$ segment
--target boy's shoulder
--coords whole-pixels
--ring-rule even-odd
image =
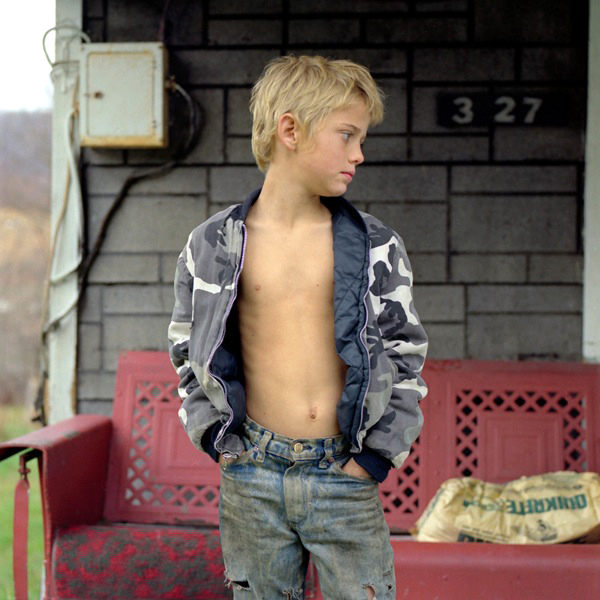
[[[238,203],[228,206],[212,215],[194,228],[189,235],[189,241],[195,245],[204,240],[214,246],[220,233],[229,218],[237,219],[237,215],[242,205]]]

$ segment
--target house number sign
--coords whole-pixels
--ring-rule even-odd
[[[438,125],[455,128],[462,127],[486,127],[491,125],[508,126],[565,126],[568,122],[567,100],[564,95],[546,93],[516,94],[502,93],[498,94],[478,93],[453,94],[443,93],[437,96],[437,119]]]

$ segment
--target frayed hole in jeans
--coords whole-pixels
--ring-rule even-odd
[[[226,588],[229,588],[234,587],[238,590],[250,590],[250,586],[248,581],[246,580],[234,581],[236,580],[227,579],[226,582]]]
[[[289,589],[290,590],[285,590],[283,591],[285,599],[288,600],[302,600],[303,596],[303,590],[301,589],[297,590]]]
[[[368,597],[367,595],[368,600],[377,600],[375,595],[375,591],[373,585],[370,583],[368,583],[363,585],[363,589],[367,589]]]

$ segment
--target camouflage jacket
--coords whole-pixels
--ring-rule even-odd
[[[420,374],[425,360],[427,339],[413,303],[411,269],[402,240],[395,232],[370,215],[358,211],[342,197],[321,199],[332,213],[334,256],[334,327],[337,353],[347,365],[346,385],[337,407],[339,427],[350,443],[354,459],[379,481],[383,481],[391,466],[400,467],[408,455],[410,447],[420,432],[423,420],[418,402],[428,393]],[[237,432],[246,415],[239,340],[226,327],[236,297],[238,281],[243,264],[245,247],[245,220],[251,205],[259,195],[257,190],[241,204],[234,205],[216,214],[193,230],[178,260],[175,281],[175,305],[169,331],[169,349],[172,362],[180,377],[179,392],[183,402],[179,416],[194,446],[207,450],[216,461],[219,453],[237,457],[243,448]]]

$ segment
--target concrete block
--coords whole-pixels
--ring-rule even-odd
[[[115,378],[115,373],[98,371],[86,372],[80,370],[78,374],[77,389],[78,387],[78,398],[80,401],[85,400],[112,400],[114,396]]]
[[[426,136],[416,135],[411,137],[411,160],[418,162],[429,162],[433,161],[440,162],[466,161],[473,162],[489,160],[489,141],[488,137],[474,136]]]
[[[409,258],[413,270],[413,274],[415,285],[423,283],[445,283],[447,280],[447,265],[446,254],[438,253],[423,253],[411,252]]]
[[[104,42],[105,24],[105,19],[86,18],[86,23],[84,29],[85,33],[89,36],[91,41],[95,43],[100,43]]]
[[[468,0],[421,0],[416,3],[415,7],[417,12],[464,12],[468,10]]]
[[[558,360],[580,360],[582,343],[582,318],[578,315],[470,315],[467,320],[467,357],[475,359],[500,360],[549,359]]]
[[[203,33],[204,11],[203,2],[183,2],[175,3],[171,2],[168,9],[168,18],[166,22],[166,40],[169,45],[193,45],[203,43]]]
[[[521,55],[521,76],[524,81],[585,81],[587,76],[586,66],[587,62],[587,46],[583,45],[576,47],[546,48],[523,48]]]
[[[98,371],[102,368],[101,359],[101,347],[102,339],[101,337],[102,329],[100,324],[92,324],[80,323],[78,333],[78,370],[83,371]]]
[[[385,95],[384,106],[385,104],[385,116],[382,123],[369,129],[371,134],[404,134],[407,130],[407,113],[406,84],[405,80],[387,78],[389,79],[379,79],[377,82]]]
[[[369,212],[397,231],[404,241],[409,254],[413,252],[445,252],[447,245],[447,208],[445,204],[381,203],[371,203],[369,207]]]
[[[128,350],[168,351],[167,332],[170,319],[169,315],[160,316],[148,315],[107,315],[104,322],[104,336],[103,359],[104,368],[110,370],[116,370],[119,353]]]
[[[116,286],[108,286],[104,289],[103,298],[104,315],[131,314],[137,315],[148,314],[170,315],[173,309],[174,301],[173,286],[157,285],[118,285]]]
[[[420,284],[414,288],[415,306],[419,315],[423,322],[434,322],[438,323],[449,322],[463,322],[465,318],[465,290],[463,286],[459,285],[438,285]]]
[[[210,15],[253,14],[270,14],[282,12],[282,4],[283,0],[252,0],[252,3],[247,0],[228,0],[224,2],[223,0],[209,0],[208,10]]]
[[[251,88],[240,88],[238,89],[231,89],[227,91],[227,96],[226,100],[227,106],[227,114],[226,123],[228,135],[251,135],[252,129],[252,117],[249,108],[251,93]]]
[[[212,90],[196,90],[190,93],[196,105],[196,109],[199,114],[198,120],[200,125],[200,130],[196,145],[184,160],[180,161],[184,164],[222,163],[224,159],[224,144],[223,139],[224,121],[223,90],[210,89]],[[169,147],[163,150],[129,150],[128,155],[128,163],[133,164],[160,164],[170,160],[176,151],[183,149],[188,140],[190,132],[190,112],[187,102],[178,94],[172,97],[170,106],[171,120],[169,135]]]
[[[113,411],[113,400],[112,399],[100,400],[79,400],[77,403],[77,410],[78,414],[98,414],[110,417],[112,417]]]
[[[182,249],[192,228],[206,219],[206,198],[189,196],[162,197],[158,196],[148,197],[133,196],[128,198],[111,223],[103,247],[103,253],[175,252]],[[100,224],[112,201],[98,198],[92,203],[88,223],[91,240],[96,239]]]
[[[210,195],[210,203],[235,204],[242,202],[248,194],[262,186],[264,177],[257,167],[215,167],[210,169],[209,177]]]
[[[129,195],[197,194],[206,192],[206,170],[198,167],[180,166],[159,177],[151,177],[133,185],[130,190]],[[125,167],[111,167],[89,166],[86,170],[85,174],[88,196],[113,196],[117,194],[129,176],[139,171],[139,168]]]
[[[467,33],[468,23],[467,18],[437,17],[423,17],[418,19],[412,18],[398,18],[372,19],[367,21],[366,32],[366,39],[368,43],[420,43],[463,42],[467,41]]]
[[[564,283],[583,284],[583,256],[579,254],[570,254],[568,255],[532,255],[529,260],[529,281],[537,283]]]
[[[458,196],[451,199],[451,247],[454,252],[464,253],[477,252],[491,253],[516,252],[575,252],[577,243],[577,202],[575,197],[537,196],[507,196],[503,197],[489,196],[478,196],[462,197]]]
[[[584,130],[571,128],[554,128],[534,129],[524,128],[497,128],[494,133],[493,147],[494,151],[494,159],[499,160],[523,161],[530,160],[583,160],[585,151],[584,144]]]
[[[577,170],[575,166],[552,166],[453,166],[451,172],[451,190],[456,193],[475,192],[498,193],[541,192],[556,193],[577,192]]]
[[[224,104],[224,94],[222,90],[199,90],[192,93],[200,108],[202,127],[197,145],[186,159],[185,163],[201,164],[206,163],[220,163],[225,161],[224,146],[224,129],[225,125]]]
[[[166,253],[160,256],[160,281],[172,287],[174,280],[177,262],[179,253]]]
[[[228,164],[234,164],[255,165],[255,161],[251,147],[251,141],[250,137],[230,137],[227,139],[226,150],[226,159]]]
[[[90,272],[90,282],[95,283],[124,283],[128,282],[143,283],[159,282],[159,256],[155,254],[100,254]]]
[[[453,282],[476,283],[524,283],[527,278],[527,259],[526,255],[502,254],[468,254],[466,255],[455,255],[451,257],[451,278]]]
[[[127,2],[112,1],[108,3],[106,14],[107,32],[107,42],[137,42],[156,41],[160,27],[163,10],[162,4],[157,2],[145,2],[141,0],[135,0]]]
[[[486,92],[485,88],[476,87],[472,88],[458,87],[454,86],[450,87],[419,87],[417,86],[412,88],[412,114],[410,117],[412,120],[412,131],[415,133],[432,133],[457,134],[456,128],[448,128],[437,124],[437,113],[436,98],[441,93],[472,94],[480,92]],[[459,132],[467,134],[481,133],[483,135],[489,135],[489,128],[465,127],[461,127]]]
[[[232,19],[222,20],[210,19],[208,26],[208,43],[215,46],[226,45],[274,45],[282,43],[282,37],[283,29],[281,20],[267,20],[266,19]]]
[[[491,48],[429,48],[425,49],[416,49],[414,55],[414,81],[495,81],[514,80],[514,60],[515,54],[514,50]]]
[[[513,0],[502,2],[495,0],[479,0],[474,4],[475,10],[475,40],[485,42],[494,42],[541,43],[545,42],[566,44],[570,42],[575,22],[575,4],[570,0],[556,0],[549,4],[546,0]]]
[[[85,16],[88,18],[104,18],[105,14],[105,9],[103,0],[87,0],[85,7]]]
[[[352,3],[345,0],[290,0],[289,5],[289,10],[291,14],[320,13],[325,11],[329,12],[356,13],[364,13],[371,14],[377,12],[408,12],[409,8],[409,0],[352,0]]]
[[[174,51],[175,59],[184,71],[179,75],[183,85],[236,85],[253,84],[260,75],[267,62],[273,58],[279,56],[279,52],[275,50],[251,49],[237,50],[203,49],[201,50],[184,50]]]
[[[472,314],[479,313],[541,313],[580,314],[582,307],[582,286],[560,285],[479,285],[469,287],[467,297],[468,312]]]
[[[337,43],[358,43],[360,40],[360,22],[356,19],[332,18],[310,19],[290,19],[288,26],[288,38],[289,44],[313,44],[326,43],[333,40]]]
[[[413,166],[397,165],[395,166],[363,166],[358,169],[356,179],[349,188],[348,197],[363,201],[446,201],[447,172],[446,168],[441,166]]]
[[[465,331],[466,327],[464,324],[434,323],[424,323],[429,342],[427,358],[436,359],[465,359]]]
[[[123,165],[125,161],[125,151],[117,149],[95,148],[82,148],[82,155],[84,164],[99,165]]]
[[[302,54],[326,56],[330,58],[337,59],[351,60],[368,68],[375,78],[381,74],[390,75],[388,74],[403,75],[407,72],[407,56],[405,50],[397,48],[366,48],[362,47],[344,48],[325,48],[315,47],[302,50]]]
[[[366,139],[362,149],[368,165],[375,162],[407,162],[407,141],[406,137],[396,136],[385,136],[369,135]]]
[[[101,302],[102,286],[88,285],[84,295],[79,313],[79,317],[80,323],[96,323],[100,322],[102,318],[101,309]]]

